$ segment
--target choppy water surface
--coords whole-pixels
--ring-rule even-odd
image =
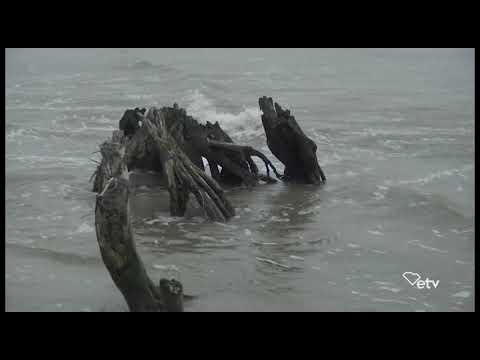
[[[96,146],[110,136],[126,108],[179,104],[200,121],[218,121],[236,142],[252,145],[265,152],[279,169],[284,169],[267,148],[257,103],[259,96],[268,95],[293,112],[303,129],[318,145],[318,159],[329,181],[322,187],[278,184],[258,186],[251,191],[239,188],[227,190],[238,215],[226,224],[206,222],[197,208],[191,208],[186,218],[169,217],[168,198],[155,177],[148,173],[138,178],[133,208],[137,246],[153,279],[174,275],[183,282],[186,293],[198,295],[186,311],[473,311],[474,292],[474,50],[447,49],[101,49],[6,50],[6,204],[6,311],[126,311],[126,306],[101,261],[94,231],[94,194],[88,181],[95,168]],[[408,271],[439,282],[437,288],[419,289],[409,284],[401,275]]]

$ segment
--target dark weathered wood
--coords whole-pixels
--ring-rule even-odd
[[[181,200],[188,199],[188,193],[192,192],[195,196],[199,204],[205,211],[207,217],[216,221],[226,221],[235,215],[235,211],[219,185],[212,179],[205,181],[206,174],[191,161],[184,153],[168,130],[162,112],[152,107],[148,112],[144,122],[144,126],[155,143],[160,158],[166,175],[171,199],[174,198],[181,202]]]
[[[208,145],[214,150],[220,150],[225,152],[227,157],[230,154],[239,154],[240,160],[245,162],[248,164],[250,172],[251,173],[257,176],[257,178],[261,177],[261,179],[270,178],[268,182],[276,182],[276,180],[270,177],[269,168],[273,168],[272,169],[277,177],[280,178],[281,176],[277,171],[275,167],[265,155],[259,151],[249,146],[240,145],[232,143],[229,143],[212,140],[208,140]],[[265,164],[266,169],[267,173],[266,177],[259,175],[257,167],[251,158],[252,156],[256,156],[260,158]]]
[[[144,266],[136,250],[131,222],[129,200],[129,174],[123,159],[125,149],[123,145],[118,143],[105,143],[100,150],[107,164],[111,176],[105,184],[104,189],[97,195],[95,210],[95,221],[96,233],[102,259],[107,268],[113,281],[124,297],[130,310],[136,312],[183,311],[183,290],[177,281],[164,279],[160,281],[161,287],[156,286],[148,276]]]
[[[163,107],[158,110],[163,116],[169,133],[175,138],[177,144],[196,166],[204,171],[202,157],[207,160],[213,179],[223,184],[234,185],[241,185],[242,183],[250,187],[256,185],[259,179],[265,179],[269,176],[259,175],[257,168],[251,157],[253,155],[240,146],[231,152],[227,148],[221,149],[217,146],[212,146],[211,141],[234,144],[233,140],[229,136],[221,127],[218,122],[213,124],[207,121],[206,124],[202,124],[189,115],[175,103],[173,107]],[[266,158],[264,155],[257,151],[257,156]],[[275,182],[275,180],[270,178],[268,182]]]
[[[137,109],[125,113],[120,122],[121,131],[114,131],[112,139],[100,145],[101,161],[92,177],[94,181],[93,189],[97,192],[95,215],[96,234],[102,258],[114,282],[124,297],[131,311],[183,311],[184,294],[182,284],[175,280],[161,279],[157,287],[150,279],[136,250],[130,215],[129,199],[130,193],[129,170],[140,168],[158,171],[166,178],[170,199],[170,211],[172,216],[184,216],[191,192],[204,210],[207,218],[217,221],[226,221],[236,214],[218,181],[246,184],[249,188],[262,180],[271,183],[277,181],[270,177],[270,168],[279,177],[277,170],[265,155],[249,146],[234,144],[232,140],[221,128],[218,123],[201,125],[175,104],[173,108],[152,108],[147,112]],[[271,151],[286,167],[281,180],[315,184],[327,180],[317,161],[315,143],[305,135],[289,111],[283,109],[270,98],[259,98],[259,105],[263,112],[262,121],[267,137],[267,143]],[[262,175],[253,161],[252,156],[258,156],[265,164],[267,175]],[[207,159],[213,178],[209,177],[204,171],[202,156]]]
[[[272,98],[262,97],[258,99],[260,108],[263,113],[261,117],[267,140],[267,144],[272,153],[285,165],[283,180],[287,181],[311,184],[319,184],[327,180],[318,162],[316,154],[317,146],[311,139],[306,136],[289,110],[283,110],[279,104],[273,102]]]

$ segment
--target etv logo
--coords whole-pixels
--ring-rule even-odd
[[[417,273],[410,272],[406,272],[401,275],[413,286],[415,286],[419,289],[422,289],[426,287],[427,289],[431,289],[430,284],[431,286],[432,284],[435,289],[439,284],[439,280],[433,281],[435,280],[430,280],[427,276],[426,280],[420,280],[421,276]]]

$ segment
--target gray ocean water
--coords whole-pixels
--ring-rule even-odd
[[[6,49],[5,143],[6,156],[5,221],[5,298],[7,311],[127,311],[127,306],[102,263],[94,231],[94,194],[88,181],[96,166],[90,159],[98,159],[97,146],[110,136],[126,108],[172,105],[176,102],[199,121],[217,121],[236,142],[260,148],[283,172],[283,167],[267,148],[257,98],[266,95],[290,109],[305,132],[318,146],[317,157],[328,179],[324,187],[279,184],[259,186],[250,191],[240,187],[226,192],[236,208],[237,216],[226,224],[206,222],[194,208],[186,218],[169,217],[167,196],[153,176],[144,176],[138,186],[132,203],[137,247],[153,280],[172,275],[182,282],[186,293],[198,296],[186,306],[186,311],[474,311],[474,49]],[[428,289],[412,286],[402,275],[408,271],[437,282]]]

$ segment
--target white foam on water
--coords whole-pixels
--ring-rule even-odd
[[[293,255],[288,256],[292,259],[297,260],[303,261],[306,260],[302,257],[297,256]]]
[[[252,234],[252,233],[249,229],[245,229],[244,232],[246,236],[251,236]]]
[[[215,241],[218,240],[213,237],[204,235],[200,235],[202,236],[199,236],[199,239],[206,241]]]
[[[277,243],[273,242],[264,242],[252,241],[253,244],[262,245],[278,245]]]
[[[421,241],[418,240],[412,240],[407,242],[410,244],[412,244],[421,247],[421,248],[435,252],[443,253],[444,254],[445,254],[449,252],[445,250],[443,250],[425,245],[419,242]]]
[[[261,120],[261,112],[259,108],[253,107],[244,108],[242,112],[235,114],[222,112],[218,112],[212,100],[198,90],[197,88],[186,97],[189,104],[186,109],[188,115],[192,116],[200,122],[205,123],[208,121],[214,123],[218,121],[223,130],[233,137],[238,138],[251,137],[261,135],[263,134],[263,128]]]
[[[383,286],[388,285],[392,285],[394,284],[390,282],[378,281],[374,281],[375,284],[381,285]]]
[[[466,298],[470,297],[471,293],[470,291],[461,291],[457,293],[456,293],[450,296],[455,297]]]
[[[395,293],[397,293],[401,291],[401,289],[397,288],[389,287],[385,286],[381,286],[377,289],[381,290],[385,290]]]
[[[276,216],[272,216],[269,220],[269,222],[289,222],[290,220],[291,219],[285,218],[283,219]]]
[[[87,223],[82,223],[75,231],[75,233],[87,233],[94,232],[95,229]]]
[[[375,200],[383,200],[385,197],[385,195],[379,192],[375,192],[373,193]]]
[[[264,262],[277,266],[284,268],[286,268],[290,269],[290,267],[286,265],[282,264],[279,263],[270,259],[263,258],[257,257],[256,258],[257,260],[263,262]]]
[[[169,225],[169,223],[178,221],[181,218],[178,218],[172,217],[159,215],[155,218],[144,222],[145,224],[152,225],[156,223],[160,223],[163,225]]]
[[[152,266],[154,269],[161,270],[175,271],[178,272],[180,271],[178,267],[177,266],[172,264],[166,265],[157,264],[153,264]]]
[[[449,231],[459,234],[464,233],[471,232],[474,230],[472,229],[460,230],[454,228]]]
[[[390,303],[405,304],[409,304],[408,302],[400,300],[392,299],[374,298],[372,298],[372,301],[375,302]]]
[[[458,176],[462,176],[464,172],[471,171],[474,167],[471,165],[467,165],[461,168],[448,169],[435,172],[431,173],[424,177],[416,179],[402,180],[386,180],[383,184],[390,185],[398,185],[415,184],[424,185],[447,176],[457,175]]]
[[[381,232],[376,230],[368,230],[368,233],[379,236],[384,236],[384,233]]]
[[[437,230],[432,228],[432,232],[436,235],[435,236],[442,238],[446,237],[440,233],[441,232]]]

